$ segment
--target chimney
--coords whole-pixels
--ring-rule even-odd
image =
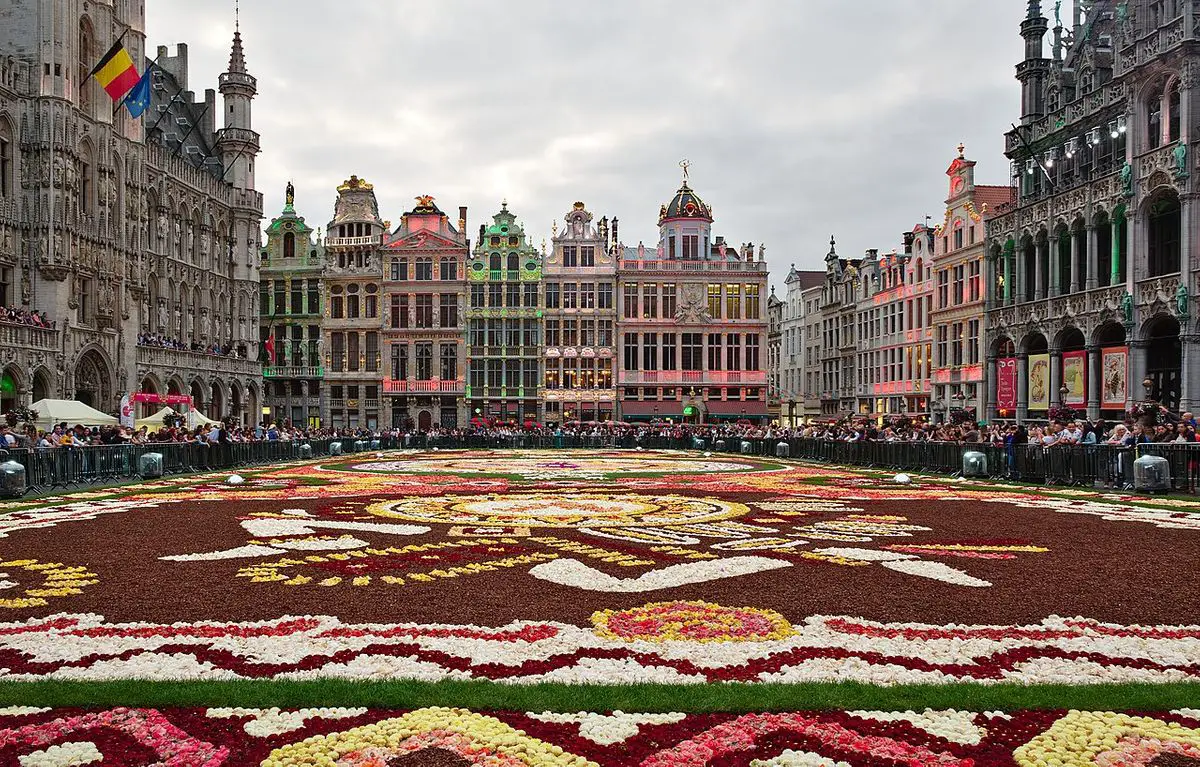
[[[619,219],[614,216],[611,223],[612,244],[619,244]]]
[[[458,225],[459,231],[465,235],[467,216],[467,206],[459,206],[459,214]]]

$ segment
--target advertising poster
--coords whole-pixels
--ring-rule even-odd
[[[1067,392],[1063,399],[1063,405],[1075,407],[1087,405],[1087,351],[1075,351],[1062,353],[1062,371],[1063,385],[1067,387]]]
[[[1011,415],[1015,412],[1017,405],[1017,358],[999,358],[997,362],[997,410],[1008,411],[1005,415]]]
[[[1028,356],[1028,408],[1032,411],[1048,411],[1050,403],[1050,354],[1038,354]]]
[[[1105,409],[1125,409],[1128,392],[1128,348],[1123,346],[1106,348],[1102,350],[1101,407]]]

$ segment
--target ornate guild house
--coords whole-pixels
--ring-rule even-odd
[[[1014,204],[998,207],[988,221],[987,418],[1043,419],[1064,404],[1093,418],[1119,416],[1138,402],[1149,400],[1186,411],[1200,406],[1200,342],[1191,305],[1196,288],[1194,255],[1200,228],[1198,141],[1200,2],[1189,0],[1078,3],[1073,19],[1055,18],[1053,28],[1034,0],[1021,27],[1027,54],[1016,70],[1022,91],[1021,122],[1005,137],[1018,194]]]

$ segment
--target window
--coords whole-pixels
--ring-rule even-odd
[[[355,332],[347,333],[347,371],[356,372],[361,369],[362,362],[359,345],[359,334]]]
[[[643,318],[649,318],[653,319],[658,317],[658,287],[657,283],[645,283],[642,287],[642,304]]]
[[[708,313],[714,319],[720,319],[722,316],[721,308],[722,300],[722,292],[720,284],[709,284],[707,288],[708,298]]]
[[[666,283],[662,285],[662,316],[666,319],[673,319],[677,313],[677,292],[675,283]]]
[[[457,344],[453,343],[442,343],[440,346],[440,378],[443,380],[453,380],[457,379]]]
[[[416,259],[415,268],[415,279],[419,281],[429,281],[433,279],[433,261],[431,257],[420,257]]]
[[[525,283],[523,286],[523,305],[527,308],[536,308],[538,300],[538,285],[535,283]]]
[[[710,333],[708,336],[708,370],[713,371],[719,371],[723,369],[722,362],[722,334],[718,333]]]
[[[546,343],[547,347],[559,347],[561,342],[560,323],[558,319],[548,319],[545,321]]]
[[[741,338],[739,334],[733,333],[726,335],[726,369],[730,371],[739,371],[742,369],[741,364]]]
[[[441,293],[439,299],[440,327],[445,328],[455,328],[458,324],[458,308],[457,295],[453,293]]]
[[[545,307],[548,309],[559,309],[561,305],[560,298],[560,286],[556,283],[547,283],[545,287]]]
[[[595,267],[595,250],[594,246],[582,246],[580,249],[580,266],[585,267]]]
[[[638,283],[628,283],[623,286],[623,317],[626,319],[636,319],[640,316],[638,310],[638,295],[639,287]]]
[[[416,318],[415,327],[425,329],[433,327],[433,296],[430,294],[418,294],[415,300]]]
[[[415,350],[415,379],[419,381],[427,381],[432,379],[433,375],[433,342],[419,342],[414,344]]]
[[[366,349],[365,370],[368,372],[378,372],[379,366],[379,340],[378,333],[374,331],[366,332]]]
[[[745,287],[745,299],[746,319],[755,320],[760,319],[761,306],[760,299],[760,286],[757,284],[747,284]]]
[[[658,370],[658,333],[646,333],[643,337],[642,353],[643,366],[642,370],[649,371],[654,371]]]
[[[729,284],[725,286],[726,294],[726,319],[734,320],[741,319],[741,285],[735,284]]]
[[[579,290],[579,307],[582,309],[595,309],[595,283],[581,283]]]
[[[682,370],[687,371],[699,371],[703,369],[703,333],[682,333]]]
[[[577,284],[573,282],[563,283],[561,287],[562,291],[562,309],[577,309],[579,305],[578,302],[578,288]]]
[[[578,250],[576,246],[563,246],[562,251],[562,266],[566,268],[573,268],[578,266]]]
[[[454,281],[457,276],[457,270],[455,260],[451,258],[442,258],[440,261],[440,268],[439,279],[442,281]]]
[[[598,284],[598,294],[597,307],[600,309],[607,309],[611,310],[613,307],[613,287],[612,283],[604,282]]]
[[[408,295],[391,295],[390,313],[391,327],[395,329],[409,328],[409,299]]]
[[[638,333],[624,333],[624,369],[627,371],[638,371]]]
[[[678,368],[677,349],[677,334],[673,333],[664,333],[662,339],[662,370],[667,371],[673,371]]]
[[[479,284],[472,284],[470,292],[470,304],[471,308],[483,308],[485,305],[485,290],[483,285]]]
[[[760,337],[755,334],[748,334],[746,340],[745,369],[748,371],[757,371],[761,370],[760,361]]]

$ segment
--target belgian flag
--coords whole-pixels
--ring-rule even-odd
[[[94,76],[110,96],[114,102],[120,102],[123,98],[139,81],[139,76],[134,63],[128,52],[124,48],[120,37],[90,73],[89,77]]]

